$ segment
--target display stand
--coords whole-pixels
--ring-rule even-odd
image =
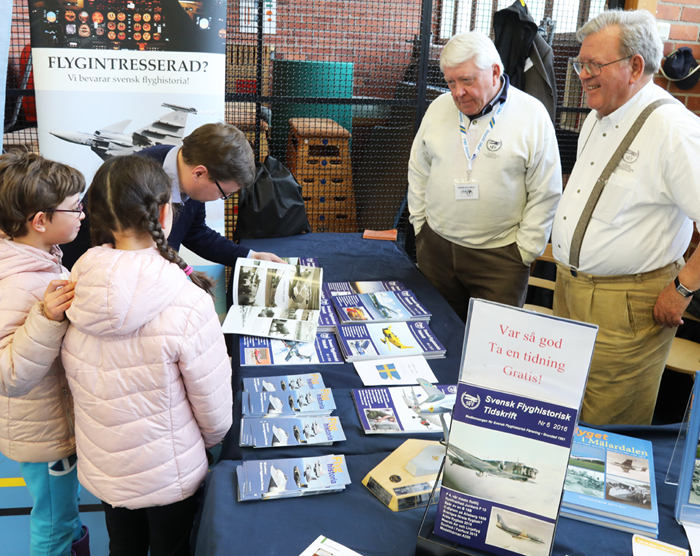
[[[700,398],[700,370],[695,375],[695,382],[689,404],[689,408],[686,413],[672,461],[676,456],[675,452],[682,453],[677,493],[675,511],[676,520],[682,524],[700,524],[700,458],[698,454],[698,440],[700,436],[700,407],[697,406],[697,402]],[[685,441],[681,442],[682,431],[685,431]]]
[[[690,411],[692,403],[692,395],[688,401],[683,420],[674,447],[672,455],[667,471],[665,479],[665,483],[671,485],[678,485],[685,442],[687,435],[690,417]]]
[[[415,556],[488,556],[487,553],[477,550],[455,543],[449,541],[437,535],[433,532],[435,521],[439,493],[439,489],[434,488],[431,494],[418,532]],[[436,482],[436,486],[441,482],[444,465],[444,459],[438,474],[439,481]]]

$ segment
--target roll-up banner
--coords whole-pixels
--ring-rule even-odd
[[[112,156],[132,153],[157,144],[180,145],[183,138],[202,124],[224,120],[226,20],[226,0],[179,1],[175,0],[29,0],[34,78],[38,121],[39,148],[44,157],[74,166],[83,172],[88,183],[102,162]],[[224,229],[224,202],[207,203],[208,224],[222,234]],[[210,272],[223,284],[222,269],[205,268]],[[200,266],[209,263],[184,254],[190,264]]]

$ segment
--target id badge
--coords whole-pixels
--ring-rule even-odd
[[[472,179],[466,180],[455,180],[455,200],[474,200],[479,198],[479,185],[477,181]]]

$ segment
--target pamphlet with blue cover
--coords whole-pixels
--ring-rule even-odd
[[[263,460],[246,460],[237,469],[238,497],[239,501],[292,497],[341,491],[351,482],[344,455],[328,455],[315,457]]]
[[[404,284],[398,281],[359,281],[355,282],[328,282],[323,284],[323,292],[329,298],[338,295],[356,294],[367,293],[372,293],[386,291],[398,291],[407,289]]]
[[[305,387],[311,389],[324,389],[325,385],[322,376],[318,373],[308,373],[304,374],[287,375],[267,377],[247,377],[243,378],[243,390],[249,392],[281,392],[298,390]]]
[[[551,553],[566,471],[598,327],[471,298],[459,381],[447,448],[442,485],[434,528],[435,534],[456,543],[503,556],[526,553],[536,556],[546,556]]]
[[[639,532],[656,537],[658,533],[658,514],[652,445],[649,441],[589,428],[577,427],[569,461],[561,510],[575,510],[604,522],[608,517],[612,528],[619,521]],[[575,520],[580,514],[570,514]]]
[[[388,323],[406,321],[430,321],[431,314],[417,299],[411,290],[406,290],[395,292],[380,292],[364,294],[336,295],[331,299],[342,324],[358,322],[384,322]]]
[[[334,442],[347,440],[338,417],[321,416],[299,418],[289,417],[243,418],[241,422],[241,429],[240,446],[248,446],[256,448],[291,446],[304,445],[329,445]]]
[[[690,411],[682,460],[675,507],[675,518],[682,523],[696,524],[700,523],[700,398],[700,372],[696,372],[694,385],[691,398]],[[685,422],[682,427],[687,427]]]
[[[651,538],[657,538],[658,534],[658,527],[648,527],[619,520],[610,517],[606,517],[590,513],[585,511],[581,511],[566,507],[562,505],[560,516],[587,523],[622,531],[633,534],[641,534]]]
[[[383,359],[414,355],[423,355],[426,359],[440,357],[444,357],[446,351],[426,322],[399,322],[388,324],[373,323],[344,325],[338,328],[338,340],[346,361],[350,362],[358,360]]]
[[[279,340],[254,336],[239,336],[240,366],[278,365],[301,365],[343,363],[343,357],[335,335],[330,332],[321,332],[316,334],[315,342],[300,342],[292,340]]]
[[[430,432],[442,433],[443,429],[438,411],[423,410],[421,404],[429,399],[430,393],[420,385],[404,386],[356,389],[351,392],[365,434],[401,433]],[[444,395],[441,401],[447,403],[446,407],[454,405],[455,394],[457,390],[456,385],[430,385]],[[451,417],[449,412],[445,414],[446,425],[449,426]]]
[[[329,415],[336,407],[331,389],[312,389],[305,387],[294,391],[260,392],[242,392],[242,415],[250,417],[262,417],[266,415],[287,416],[306,416]]]

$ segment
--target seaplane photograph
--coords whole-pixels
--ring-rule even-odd
[[[535,440],[474,426],[453,420],[451,427],[444,472],[443,487],[466,494],[552,518],[556,517],[565,476],[569,452],[566,448]]]
[[[533,556],[547,556],[554,532],[554,525],[550,523],[493,506],[491,510],[489,524],[485,541],[487,544],[518,553]]]

